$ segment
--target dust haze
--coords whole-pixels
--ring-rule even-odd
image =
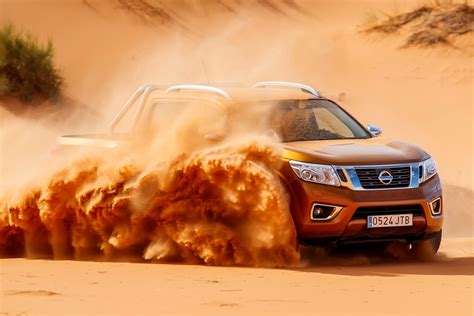
[[[170,261],[219,265],[263,266],[278,267],[296,265],[299,260],[296,242],[296,234],[289,209],[288,197],[277,173],[281,163],[281,149],[276,136],[264,122],[264,112],[237,106],[233,110],[235,130],[227,133],[225,141],[207,141],[204,136],[209,133],[222,134],[228,118],[223,111],[202,107],[197,100],[191,104],[173,104],[157,116],[150,129],[136,131],[136,139],[116,149],[83,149],[76,151],[60,147],[43,161],[33,156],[35,163],[29,170],[44,167],[29,175],[34,179],[24,185],[4,186],[0,230],[0,252],[4,255],[22,255],[33,258]],[[16,125],[19,131],[26,123],[22,120],[9,120],[9,129]],[[34,133],[40,138],[49,136],[46,131],[38,129]],[[31,153],[35,148],[23,148],[13,149]]]
[[[55,120],[42,113],[19,117],[5,113],[6,124],[3,131],[2,148],[7,149],[2,156],[2,174],[6,180],[2,182],[1,221],[0,229],[2,242],[0,250],[4,255],[23,255],[29,257],[41,257],[113,260],[119,258],[154,260],[167,260],[224,265],[289,266],[298,264],[299,256],[296,247],[296,235],[289,209],[288,197],[276,172],[281,162],[279,140],[261,124],[265,117],[261,110],[241,108],[237,130],[223,143],[213,144],[195,135],[203,135],[199,130],[223,120],[199,109],[198,103],[183,109],[167,112],[156,125],[160,127],[140,135],[140,140],[112,152],[98,153],[84,149],[63,155],[59,147],[59,157],[54,151],[54,138],[66,131],[93,131],[98,129],[79,111],[63,115],[68,123],[55,124],[53,129],[47,126]],[[215,69],[208,69],[203,57],[205,50],[222,51],[226,45],[201,43],[194,53],[184,56],[175,53],[175,46],[189,38],[193,46],[197,44],[196,35],[190,29],[179,29],[186,37],[172,45],[148,43],[137,43],[136,47],[146,52],[149,46],[159,49],[161,56],[173,56],[165,64],[154,66],[159,58],[151,55],[134,61],[133,66],[117,65],[114,73],[127,73],[127,78],[146,77],[152,72],[159,72],[162,79],[169,73],[190,70],[196,71],[195,60],[199,60],[197,73],[215,77]],[[107,105],[97,111],[101,117],[112,117],[127,90],[118,85],[106,92],[97,90],[82,97],[91,100],[106,100]],[[246,78],[223,69],[218,77],[245,83]],[[102,2],[88,3],[88,13],[103,10]],[[166,20],[161,27],[175,29],[176,20]],[[126,8],[139,15],[148,13],[140,8]],[[226,33],[237,26],[229,22],[221,32]],[[28,130],[28,137],[15,137]],[[169,75],[168,81],[183,80]],[[192,67],[187,66],[183,61],[192,61]],[[113,83],[117,79],[107,78]]]

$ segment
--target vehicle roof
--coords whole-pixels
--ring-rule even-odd
[[[265,88],[235,88],[227,89],[233,99],[237,101],[265,101],[276,100],[299,99],[297,100],[316,99],[314,98],[320,99],[324,97],[317,96],[310,93],[304,92],[298,89],[292,88],[267,87]]]
[[[312,95],[314,94],[304,92],[298,89],[290,88],[239,88],[233,87],[231,88],[222,88],[231,96],[232,100],[229,100],[224,97],[212,92],[187,90],[177,91],[173,91],[166,93],[160,94],[160,98],[165,98],[169,97],[174,98],[184,98],[182,99],[190,98],[194,99],[205,98],[215,102],[230,103],[235,103],[257,101],[287,100],[290,99],[302,100],[311,99],[325,99],[324,97]]]

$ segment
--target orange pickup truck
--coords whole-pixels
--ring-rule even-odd
[[[381,129],[370,125],[366,128],[336,103],[320,95],[318,91],[304,84],[288,82],[261,82],[245,90],[244,97],[231,95],[228,90],[202,85],[177,85],[164,89],[160,86],[148,85],[139,88],[110,124],[110,133],[105,135],[71,135],[58,138],[59,146],[85,146],[114,147],[120,140],[115,135],[116,127],[130,109],[136,106],[133,130],[139,129],[153,121],[154,109],[164,104],[173,105],[198,100],[225,111],[233,102],[244,102],[254,107],[271,103],[273,108],[271,121],[284,146],[282,158],[284,162],[280,171],[281,178],[291,196],[291,210],[300,243],[315,246],[335,246],[347,243],[380,242],[388,244],[396,241],[420,259],[435,256],[441,243],[443,216],[442,190],[435,162],[424,150],[415,145],[380,137]],[[148,96],[157,89],[163,91],[149,103]],[[211,139],[221,136],[214,134],[206,134]]]

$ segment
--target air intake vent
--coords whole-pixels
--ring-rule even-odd
[[[422,206],[418,204],[419,205],[409,205],[387,206],[361,207],[357,209],[352,218],[353,219],[366,219],[370,215],[390,215],[409,214],[413,214],[413,216],[423,216],[423,210]]]

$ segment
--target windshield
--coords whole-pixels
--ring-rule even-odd
[[[274,111],[271,120],[271,124],[281,138],[283,142],[308,141],[317,140],[344,139],[369,138],[371,137],[363,127],[341,108],[332,102],[327,100],[311,99],[309,100],[289,100],[279,101],[276,106],[276,111]]]

